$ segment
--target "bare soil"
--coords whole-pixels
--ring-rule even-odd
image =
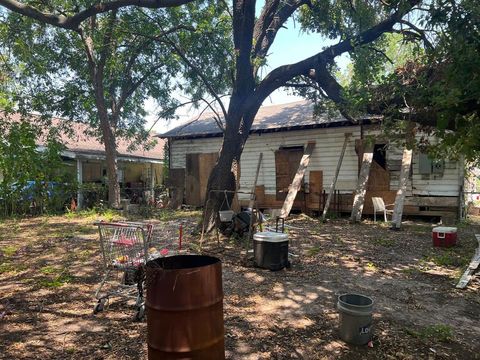
[[[219,244],[214,234],[200,250],[219,257],[223,260],[224,309],[227,359],[480,359],[480,279],[476,276],[465,290],[455,290],[455,284],[470,260],[477,245],[473,233],[480,233],[480,227],[474,222],[459,225],[459,244],[452,249],[432,248],[431,229],[434,224],[419,222],[407,222],[402,231],[391,231],[383,223],[366,221],[355,226],[340,218],[325,224],[300,214],[288,220],[292,268],[274,272],[256,268],[247,260],[239,243],[221,238]],[[134,304],[112,299],[104,312],[93,316],[94,292],[102,276],[102,261],[97,230],[93,224],[95,217],[59,216],[4,221],[0,222],[0,359],[145,359],[147,351],[146,340],[146,322],[133,322]],[[346,345],[337,334],[338,316],[335,306],[337,295],[346,292],[366,294],[374,299],[374,330],[373,347]],[[198,213],[164,213],[157,221],[157,239],[176,247],[179,224],[184,224],[184,245],[192,253],[200,252],[199,235],[191,235],[198,220]]]

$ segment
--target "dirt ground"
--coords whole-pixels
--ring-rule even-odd
[[[223,262],[223,272],[226,355],[230,359],[480,359],[480,280],[477,276],[465,290],[457,290],[454,286],[468,263],[477,245],[473,233],[480,233],[480,223],[473,221],[459,225],[459,245],[452,249],[433,248],[431,242],[432,223],[407,221],[402,231],[391,231],[383,223],[367,221],[353,226],[341,218],[325,224],[303,215],[297,215],[287,221],[292,265],[291,269],[274,272],[255,268],[243,261],[242,250],[234,240],[222,240],[218,246],[214,235],[203,251],[220,257]],[[113,298],[105,312],[93,315],[94,292],[102,274],[102,261],[97,230],[92,224],[98,215],[42,217],[21,220],[5,220],[0,223],[0,359],[146,359],[146,322],[133,322],[133,303],[127,305]],[[335,307],[336,295],[347,292],[366,294],[374,299],[374,330],[373,347],[347,345],[338,338],[338,315]],[[157,214],[158,238],[175,245],[179,224],[183,224],[185,236],[183,246],[194,252],[199,252],[198,235],[191,235],[199,213],[178,212]],[[113,214],[106,214],[103,219],[111,219]]]

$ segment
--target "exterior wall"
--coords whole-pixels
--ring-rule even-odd
[[[315,140],[316,144],[305,177],[305,182],[309,183],[309,171],[319,170],[323,172],[323,189],[328,190],[333,178],[340,153],[343,145],[345,132],[352,133],[342,164],[337,183],[336,189],[343,193],[351,193],[355,190],[358,173],[358,156],[355,150],[355,140],[360,138],[360,126],[354,126],[348,127],[313,129],[257,134],[250,135],[241,157],[241,168],[240,189],[249,192],[254,180],[259,153],[263,151],[263,159],[257,184],[265,186],[265,195],[276,195],[275,152],[282,146],[299,146],[304,145],[311,140]],[[429,196],[458,197],[460,187],[463,183],[461,163],[446,160],[443,175],[422,175],[418,173],[418,154],[413,154],[412,167],[413,171],[408,183],[407,197],[418,196]],[[220,151],[222,137],[214,138],[206,138],[175,140],[171,140],[171,168],[178,169],[185,168],[185,153],[210,153]],[[387,150],[387,165],[390,172],[390,198],[398,188],[402,155],[402,150],[390,145]],[[248,199],[248,195],[239,194],[240,201]]]
[[[305,181],[308,182],[309,170],[323,170],[324,187],[328,187],[333,178],[335,169],[343,143],[345,132],[353,132],[353,138],[360,138],[360,132],[359,127],[350,127],[346,128],[316,129],[251,135],[246,144],[241,159],[241,169],[240,188],[247,191],[251,189],[255,175],[259,153],[264,152],[257,185],[265,185],[265,194],[275,195],[276,191],[275,164],[275,152],[281,146],[301,146],[306,144],[308,140],[315,140],[316,144],[306,175]],[[209,153],[219,151],[222,138],[200,138],[198,139],[174,140],[171,144],[171,168],[185,168],[185,153]],[[356,183],[358,162],[353,139],[347,148],[337,184],[337,189],[342,190],[352,191]],[[248,194],[243,196],[248,198]]]
[[[407,196],[417,195],[422,196],[458,196],[460,189],[463,183],[463,172],[462,163],[458,161],[446,160],[443,174],[437,174],[423,175],[419,173],[419,153],[414,153],[412,159],[412,173],[407,186]],[[387,163],[391,178],[390,186],[392,190],[398,189],[399,180],[402,157],[402,149],[390,146],[387,152]]]
[[[148,180],[150,168],[152,164],[148,163],[122,162],[118,162],[118,169],[123,171],[123,183],[132,182],[145,182]],[[100,161],[86,160],[82,161],[83,171],[83,182],[100,182],[104,181],[104,177],[102,173],[105,168],[105,163]],[[162,173],[163,169],[162,164],[153,164],[153,167],[155,175],[155,184],[162,184]],[[149,187],[149,184],[145,185]]]

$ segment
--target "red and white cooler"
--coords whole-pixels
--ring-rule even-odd
[[[450,247],[456,245],[457,239],[457,227],[435,227],[432,231],[433,246],[438,247]]]

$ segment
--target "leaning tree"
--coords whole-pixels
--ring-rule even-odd
[[[236,185],[235,174],[254,119],[263,101],[274,91],[282,87],[308,87],[315,88],[321,96],[334,102],[341,113],[351,121],[356,121],[350,114],[350,103],[346,94],[334,76],[336,71],[335,60],[341,55],[347,53],[360,62],[370,57],[379,56],[377,47],[382,41],[385,34],[406,30],[419,36],[418,27],[406,20],[407,16],[416,11],[422,0],[403,0],[390,2],[376,1],[363,2],[316,0],[299,0],[287,2],[276,0],[266,0],[258,17],[255,13],[256,2],[252,0],[233,0],[232,21],[234,52],[234,72],[232,80],[230,102],[223,115],[225,120],[224,136],[218,160],[212,171],[208,181],[207,192],[213,189],[234,190]],[[278,33],[290,18],[298,16],[308,30],[318,32],[332,39],[339,39],[335,44],[322,49],[320,43],[318,53],[299,62],[277,67],[261,78],[259,71],[268,59],[268,53]],[[213,197],[206,205],[207,229],[211,229],[214,225],[222,199]]]

